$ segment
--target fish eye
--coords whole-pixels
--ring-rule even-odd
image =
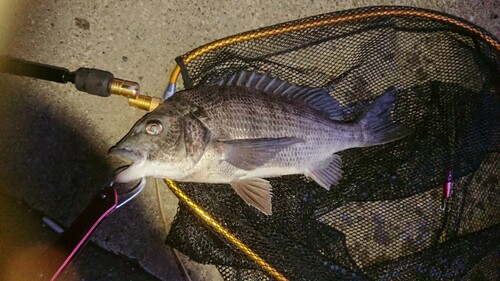
[[[161,122],[157,120],[152,120],[147,123],[145,129],[147,134],[152,135],[157,135],[163,130],[163,126]]]

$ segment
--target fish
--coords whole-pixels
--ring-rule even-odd
[[[340,103],[330,96],[328,89],[299,86],[264,73],[240,71],[202,87],[181,91],[164,101],[153,111],[143,116],[119,142],[108,152],[133,163],[115,177],[117,182],[127,182],[142,177],[166,178],[180,182],[191,182],[215,184],[229,184],[244,201],[266,215],[272,215],[272,187],[268,178],[297,174],[305,175],[327,190],[338,184],[342,176],[342,161],[338,153],[343,150],[384,144],[398,140],[411,133],[411,129],[390,118],[396,101],[397,87],[391,87],[373,101],[357,121],[344,122]]]

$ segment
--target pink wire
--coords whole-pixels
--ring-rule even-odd
[[[89,237],[94,231],[100,223],[110,212],[114,210],[117,205],[118,196],[116,190],[114,190],[114,194],[115,198],[113,206],[100,216],[99,218],[92,226],[69,255],[54,274],[50,280],[50,281],[54,281],[57,277],[64,269],[69,263],[72,259],[73,257],[76,253],[88,239]]]
[[[452,183],[452,174],[451,170],[448,170],[447,175],[447,181],[445,185],[444,186],[444,199],[449,199],[451,195]]]

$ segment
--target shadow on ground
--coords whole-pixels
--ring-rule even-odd
[[[16,263],[29,264],[26,252],[50,244],[56,235],[41,223],[42,212],[66,227],[75,219],[109,178],[113,169],[107,162],[105,152],[96,150],[95,139],[90,139],[80,133],[89,131],[82,119],[74,118],[70,113],[56,112],[53,107],[42,99],[43,93],[32,94],[34,90],[29,87],[29,83],[15,78],[0,76],[0,129],[0,162],[3,166],[0,170],[0,228],[4,229],[0,233],[0,279],[5,280],[2,276],[14,268],[24,268]],[[88,245],[76,259],[71,269],[63,276],[63,280],[156,280],[158,279],[142,270],[137,263],[109,253],[93,245]],[[120,215],[122,220],[146,220],[141,212],[141,208],[126,208],[127,215]],[[100,233],[100,236],[112,241],[113,234]],[[121,223],[122,227],[127,225],[126,221]],[[118,230],[126,233],[126,228]],[[172,267],[173,263],[163,265]]]

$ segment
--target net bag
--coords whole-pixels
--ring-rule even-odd
[[[287,176],[270,179],[273,189],[273,215],[268,217],[243,202],[229,185],[165,182],[180,199],[179,209],[166,242],[197,262],[215,264],[225,280],[458,280],[499,280],[498,257],[500,250],[500,43],[482,29],[453,16],[421,9],[401,7],[372,7],[314,16],[229,37],[201,47],[176,59],[186,88],[195,88],[212,83],[226,74],[244,70],[266,73],[297,85],[328,89],[331,96],[341,104],[344,121],[356,120],[372,101],[389,87],[398,86],[399,93],[392,117],[413,130],[411,135],[399,141],[378,146],[341,151],[344,174],[339,184],[328,191],[302,176]],[[451,196],[445,195],[451,188]]]

